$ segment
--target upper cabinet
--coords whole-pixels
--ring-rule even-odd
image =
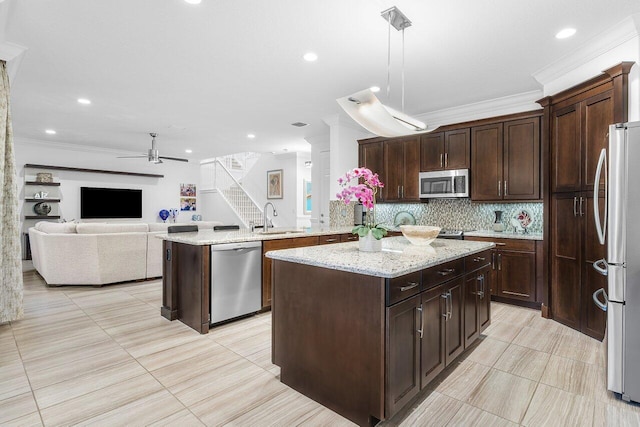
[[[397,201],[419,201],[418,175],[420,171],[420,166],[418,160],[420,156],[420,142],[419,137],[415,136],[403,139],[386,141],[383,143],[384,175],[386,181],[382,180],[385,185],[382,191],[382,201],[396,202]]]
[[[532,200],[540,200],[540,117],[531,117],[518,120],[508,121],[473,127],[471,131],[471,198],[475,201]]]
[[[614,122],[614,114],[613,89],[567,106],[552,110],[551,165],[551,189],[552,193],[561,192],[569,192],[585,190],[593,190],[594,178],[600,151],[607,146],[608,138],[608,126]]]
[[[465,169],[470,167],[470,129],[466,128],[451,131],[434,133],[423,135],[421,139],[420,156],[420,171],[435,171],[451,169]]]

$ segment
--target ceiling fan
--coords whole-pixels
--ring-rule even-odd
[[[188,162],[188,159],[172,157],[163,156],[159,156],[159,152],[156,146],[156,139],[157,133],[152,132],[148,134],[152,137],[151,146],[146,155],[134,156],[122,156],[117,158],[147,158],[149,162],[157,164],[163,163],[163,159],[166,160],[179,161],[184,162]]]

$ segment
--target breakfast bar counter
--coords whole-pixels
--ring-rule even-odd
[[[381,252],[359,252],[357,242],[271,251],[266,254],[272,261],[273,302],[272,307],[272,361],[281,368],[282,382],[360,425],[375,425],[378,421],[388,419],[410,402],[437,375],[475,341],[490,323],[491,249],[494,243],[437,239],[429,246],[413,246],[403,237],[384,238]]]

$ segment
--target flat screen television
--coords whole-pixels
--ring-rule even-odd
[[[81,187],[80,203],[81,207],[80,218],[85,219],[129,218],[142,218],[142,190],[138,189],[103,188]]]

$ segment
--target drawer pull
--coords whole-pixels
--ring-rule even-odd
[[[400,287],[400,291],[404,291],[403,292],[417,287],[418,285],[419,287],[419,283],[415,282],[407,282],[408,286],[404,286]]]
[[[498,246],[506,246],[506,243],[501,243],[495,242],[495,245]]]
[[[450,268],[446,269],[438,271],[438,274],[444,276],[454,273],[456,270],[453,268]]]
[[[358,238],[358,236],[351,236],[347,237],[347,240],[357,240]]]
[[[338,241],[338,239],[337,238],[334,238],[330,239],[326,239],[325,241],[326,243],[330,243]]]
[[[479,262],[484,261],[487,259],[483,257],[477,257],[472,260],[475,262]]]

